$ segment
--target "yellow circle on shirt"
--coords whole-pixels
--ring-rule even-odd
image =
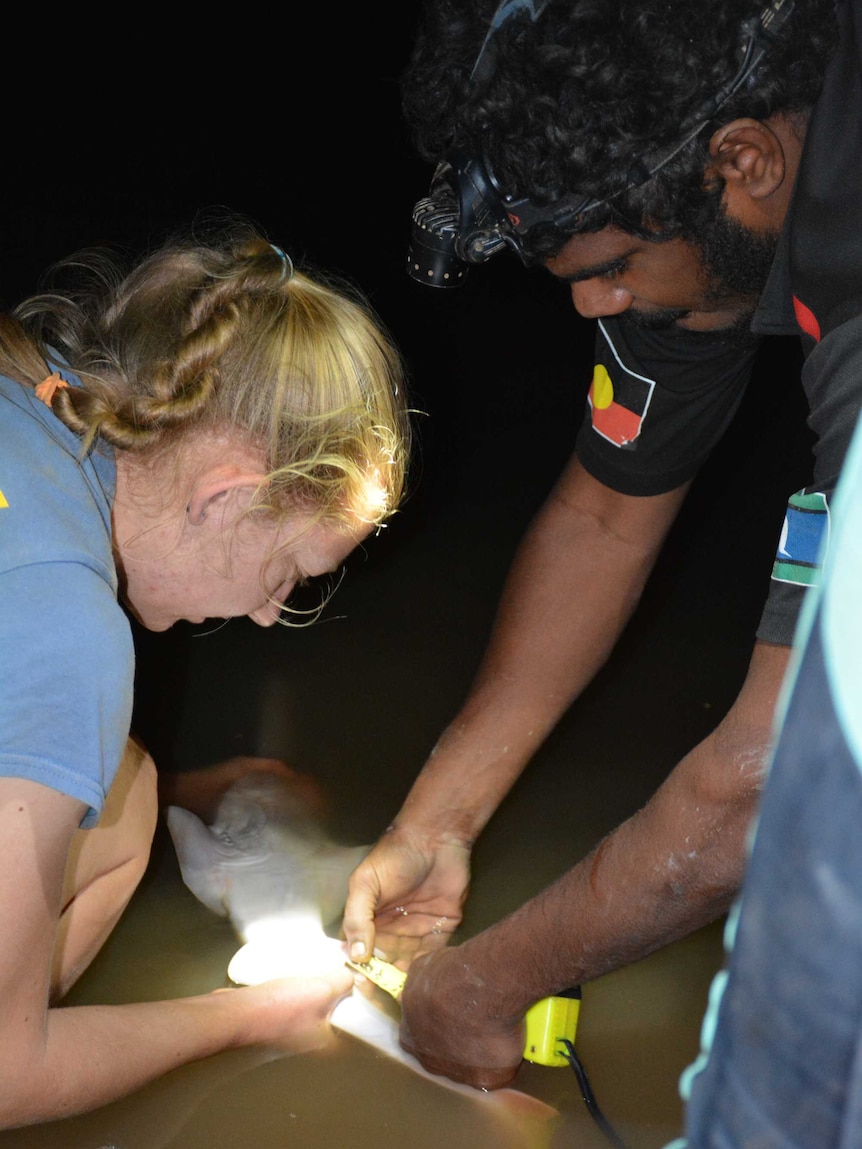
[[[592,382],[592,401],[595,408],[605,409],[611,405],[614,397],[614,391],[612,381],[606,368],[601,364],[595,364]]]

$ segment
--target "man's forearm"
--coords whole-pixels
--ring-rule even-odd
[[[760,791],[772,730],[772,714],[787,659],[787,648],[759,646],[741,696],[721,726],[678,765],[647,805],[605,838],[589,856],[506,919],[458,947],[462,963],[498,993],[499,1009],[517,1014],[540,998],[629,964],[709,922],[726,910],[738,889],[745,868],[747,837]]]
[[[464,966],[480,973],[484,983],[499,987],[499,1008],[504,1015],[522,1015],[533,1002],[635,962],[713,920],[727,909],[737,889],[744,865],[745,835],[754,807],[754,798],[735,811],[733,819],[716,820],[701,843],[692,835],[664,843],[670,852],[654,848],[665,829],[659,796],[649,806],[614,830],[590,855],[503,921],[459,947]],[[696,872],[690,854],[697,853],[701,844]]]
[[[605,662],[637,604],[656,557],[684,495],[684,489],[647,500],[616,495],[591,478],[573,461],[524,537],[509,574],[487,651],[475,682],[463,707],[439,740],[396,821],[433,832],[440,826],[461,842],[472,843],[548,733]]]

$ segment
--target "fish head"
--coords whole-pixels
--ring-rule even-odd
[[[343,913],[349,875],[371,846],[354,847],[338,845],[328,837],[302,791],[271,773],[251,772],[232,785],[225,793],[209,826],[193,813],[176,806],[169,807],[166,816],[185,884],[203,904],[220,914],[229,916],[239,934],[247,941],[253,928],[264,922],[270,932],[298,921],[315,921],[320,932]]]

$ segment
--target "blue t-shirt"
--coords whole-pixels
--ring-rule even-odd
[[[117,600],[118,579],[112,552],[111,512],[116,472],[112,455],[96,450],[81,461],[81,443],[30,390],[0,375],[0,664],[3,668],[0,692],[0,775],[29,778],[88,804],[81,826],[96,824],[120,762],[130,729],[134,672],[134,650],[129,622]],[[63,371],[70,384],[78,386],[78,379]]]

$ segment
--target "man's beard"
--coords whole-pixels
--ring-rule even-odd
[[[699,252],[706,277],[706,293],[704,301],[707,305],[719,304],[735,297],[747,298],[750,302],[728,327],[706,332],[686,332],[690,336],[700,336],[706,341],[717,339],[743,344],[753,341],[750,325],[757,303],[769,276],[778,240],[778,232],[761,233],[752,231],[728,216],[721,201],[717,201],[715,208],[696,236],[689,237],[688,241]],[[626,316],[634,325],[649,330],[666,330],[674,327],[692,312],[682,309],[666,309],[649,312],[639,312],[630,308]]]
[[[779,236],[778,232],[755,232],[728,216],[720,200],[712,220],[690,241],[699,249],[708,278],[708,303],[716,303],[733,296],[747,296],[752,298],[755,306],[766,285],[774,258]]]

